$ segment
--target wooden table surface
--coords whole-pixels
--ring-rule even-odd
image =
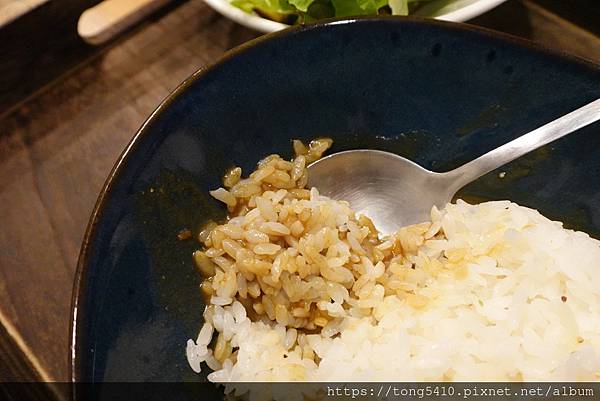
[[[195,70],[217,60],[226,50],[259,35],[220,16],[198,0],[192,0],[181,4],[126,35],[22,104],[0,122],[0,381],[20,379],[59,381],[68,381],[69,327],[72,286],[80,244],[88,219],[105,178],[119,155],[138,128],[164,97]],[[600,62],[600,38],[548,11],[543,0],[511,0],[472,22],[521,36]]]

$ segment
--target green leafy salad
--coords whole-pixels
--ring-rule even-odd
[[[386,14],[401,15],[407,15],[413,12],[419,7],[432,0],[232,0],[231,4],[249,13],[254,13],[271,20],[288,24],[303,23],[309,23],[324,18],[358,16],[363,15],[382,15]]]

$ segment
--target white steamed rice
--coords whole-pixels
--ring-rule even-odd
[[[211,277],[210,304],[204,314],[205,322],[197,339],[188,341],[186,352],[191,368],[199,373],[203,361],[214,371],[207,376],[212,382],[286,381],[592,381],[600,379],[600,242],[583,233],[564,229],[560,223],[549,220],[536,211],[504,200],[473,205],[460,201],[432,211],[431,222],[406,228],[390,238],[377,238],[369,233],[369,222],[356,217],[346,204],[323,197],[314,189],[297,197],[270,185],[271,191],[261,190],[248,197],[241,217],[231,219],[225,225],[209,227],[212,233],[200,235],[209,246],[197,257]],[[310,251],[304,248],[320,243],[325,266],[301,273],[296,262],[301,255],[310,266]],[[319,215],[311,228],[300,229],[287,215],[295,207],[299,219],[304,207]],[[252,267],[266,271],[245,271],[239,255],[250,251],[256,260]],[[224,189],[215,195],[229,205],[239,202]],[[305,301],[305,310],[297,313],[297,298]],[[296,287],[288,284],[297,275]]]

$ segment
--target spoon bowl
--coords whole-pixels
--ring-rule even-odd
[[[451,200],[452,190],[448,186],[449,182],[442,173],[432,172],[405,158],[385,151],[360,149],[335,153],[319,160],[309,166],[309,185],[318,188],[321,194],[336,199],[348,201],[356,212],[368,216],[383,234],[393,233],[403,226],[427,221],[433,205],[441,207]]]

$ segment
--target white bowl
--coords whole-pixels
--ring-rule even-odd
[[[507,0],[437,0],[429,3],[419,9],[414,15],[425,17],[430,17],[442,20],[460,22],[465,21],[480,15],[501,4]],[[207,4],[222,15],[246,27],[265,33],[277,31],[289,27],[288,25],[269,20],[256,15],[247,13],[238,8],[231,5],[229,0],[204,0]]]

